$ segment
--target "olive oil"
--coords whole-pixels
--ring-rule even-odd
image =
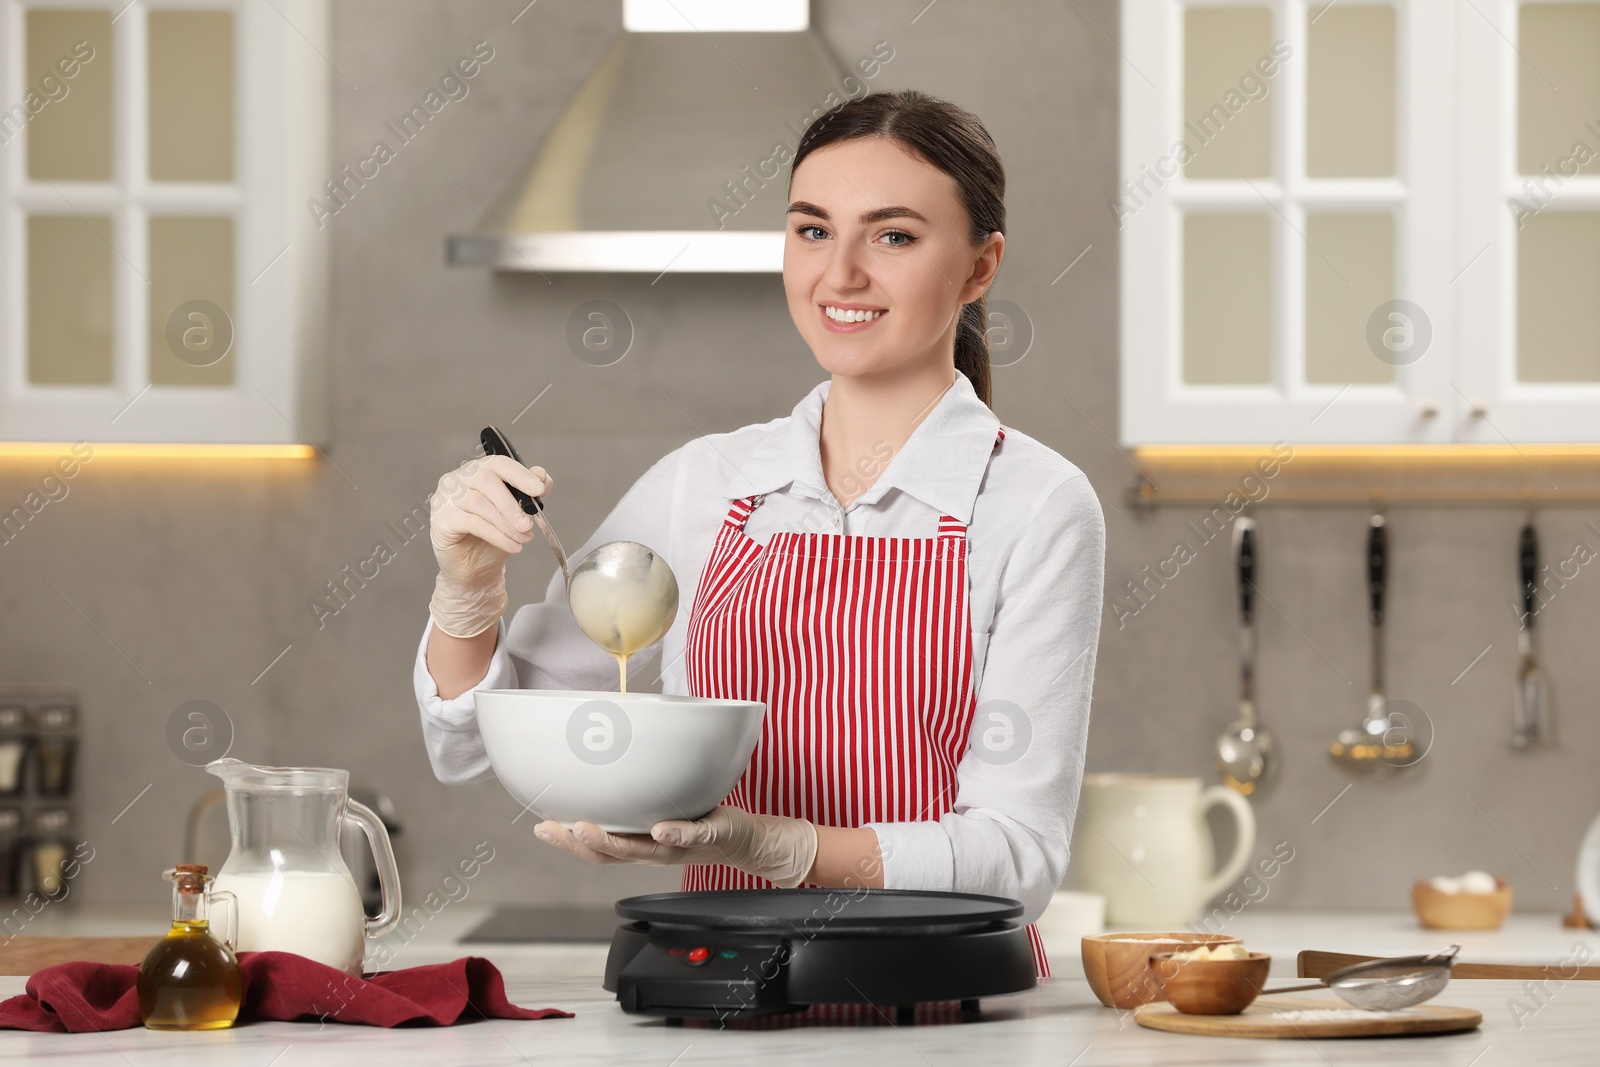
[[[210,1030],[231,1027],[237,1018],[242,997],[242,977],[232,947],[212,934],[207,913],[208,896],[205,865],[183,865],[165,873],[174,881],[174,916],[169,932],[151,948],[140,965],[136,986],[141,1018],[147,1028],[159,1030]]]

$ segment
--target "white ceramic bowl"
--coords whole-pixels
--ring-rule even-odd
[[[614,692],[543,690],[484,690],[475,695],[476,716],[489,759],[502,785],[533,814],[570,825],[582,818],[612,832],[647,833],[657,820],[702,818],[725,799],[744,772],[760,734],[766,706],[761,702],[643,693],[622,697]]]

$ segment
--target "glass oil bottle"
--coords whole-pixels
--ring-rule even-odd
[[[242,1001],[242,977],[232,945],[236,942],[238,910],[236,899],[228,892],[211,890],[206,865],[185,864],[163,872],[173,883],[173,917],[170,931],[151,948],[140,965],[136,984],[140,1015],[146,1028],[160,1030],[213,1030],[233,1026]],[[220,940],[211,932],[209,913],[213,900],[226,899],[229,913],[228,936]]]

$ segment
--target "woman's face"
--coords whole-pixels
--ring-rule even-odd
[[[949,360],[961,305],[979,297],[992,281],[1003,252],[1004,237],[997,232],[975,247],[969,240],[970,223],[953,179],[884,137],[865,137],[837,143],[809,154],[792,177],[783,266],[785,288],[792,319],[822,366],[833,375],[872,375]],[[825,310],[840,306],[881,312],[869,322],[836,322]]]

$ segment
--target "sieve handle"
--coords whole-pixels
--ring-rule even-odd
[[[1318,982],[1309,984],[1276,988],[1261,991],[1260,995],[1272,995],[1324,989],[1328,988],[1325,983]]]

